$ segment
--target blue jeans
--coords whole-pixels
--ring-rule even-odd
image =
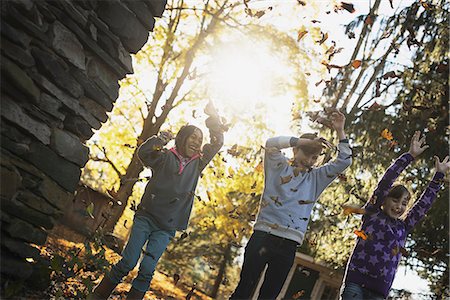
[[[341,295],[340,300],[383,300],[386,298],[382,295],[377,293],[369,290],[357,284],[350,282],[346,283],[345,282],[341,289]]]
[[[147,241],[147,245],[141,262],[139,268],[138,276],[133,280],[132,285],[136,290],[143,292],[147,291],[150,285],[156,265],[161,256],[165,250],[171,239],[175,234],[176,230],[163,230],[159,228],[147,217],[136,215],[134,221],[129,239],[125,248],[122,253],[122,259],[116,264],[112,268],[108,275],[109,279],[114,283],[118,284],[136,265],[141,255],[143,246]]]
[[[244,260],[240,276],[240,281],[236,289],[229,299],[250,299],[255,291],[262,271],[264,270],[266,263],[268,266],[265,275],[264,281],[261,287],[258,299],[275,299],[280,292],[294,261],[296,252],[297,242],[279,237],[273,235],[262,231],[255,230],[245,248]]]

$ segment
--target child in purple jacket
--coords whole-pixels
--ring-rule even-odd
[[[442,183],[444,175],[450,168],[449,155],[441,162],[435,157],[435,173],[428,186],[419,199],[409,211],[404,218],[400,218],[405,211],[410,199],[410,192],[402,185],[392,185],[401,172],[419,155],[429,146],[425,144],[425,137],[420,138],[420,132],[415,132],[408,152],[400,156],[388,169],[380,181],[370,200],[365,205],[365,214],[362,218],[363,222],[358,239],[347,266],[341,292],[341,300],[385,299],[388,295],[403,251],[407,235],[413,228],[425,215],[430,208]]]

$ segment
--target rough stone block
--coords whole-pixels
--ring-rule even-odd
[[[0,171],[1,171],[0,181],[1,183],[0,190],[0,194],[3,200],[4,199],[10,199],[14,197],[14,196],[22,185],[22,178],[19,172],[15,169],[10,169],[6,167],[2,166]]]
[[[136,15],[138,19],[141,23],[148,31],[152,31],[154,27],[155,23],[155,20],[153,15],[151,11],[147,5],[144,1],[126,0],[123,1],[130,10]]]
[[[64,207],[66,206],[68,202],[72,200],[74,196],[70,193],[63,189],[51,179],[46,177],[42,181],[38,188],[37,192],[45,198],[48,202],[56,207],[63,212]]]
[[[1,245],[9,250],[9,251],[22,258],[31,258],[38,259],[40,255],[40,251],[37,248],[23,242],[12,238],[6,234],[2,234]]]
[[[117,99],[119,91],[119,87],[118,79],[115,75],[103,62],[98,59],[94,57],[88,57],[87,68],[87,73],[88,77],[92,79],[102,90],[102,91],[106,93],[113,102]]]
[[[81,97],[80,100],[80,104],[88,111],[92,114],[101,122],[105,123],[108,119],[105,108],[103,107],[93,100],[87,97]]]
[[[39,90],[32,80],[25,71],[9,59],[3,56],[2,55],[1,64],[2,82],[6,78],[25,95],[30,102],[37,103],[39,99],[40,95],[40,91]],[[4,88],[2,85],[2,89]]]
[[[1,35],[7,38],[11,41],[19,45],[24,49],[28,49],[31,39],[32,38],[23,32],[18,30],[3,20],[1,20],[0,23],[0,29]]]
[[[52,37],[52,45],[55,52],[62,56],[68,61],[80,69],[85,70],[85,58],[84,51],[83,47],[75,35],[59,22],[55,21],[51,27]]]
[[[149,8],[154,16],[157,17],[161,17],[163,13],[167,3],[167,0],[145,0],[145,1],[149,7]]]
[[[52,149],[56,151],[58,154],[81,167],[85,165],[89,158],[89,148],[82,144],[78,138],[60,129],[54,128],[52,133],[51,144]]]
[[[50,142],[50,138],[51,134],[50,128],[45,124],[37,121],[29,117],[27,113],[17,104],[5,95],[2,99],[2,103],[1,116],[20,127],[28,132],[33,136],[47,146]]]
[[[72,97],[71,97],[65,93],[44,77],[37,73],[30,73],[32,77],[37,84],[39,86],[54,96],[59,100],[76,115],[80,116],[88,122],[93,128],[98,129],[101,127],[101,123],[96,119],[92,115],[79,105],[78,101]]]
[[[49,148],[40,143],[31,143],[30,147],[30,151],[24,159],[30,162],[49,176],[56,182],[69,192],[74,192],[81,174],[80,167],[66,160],[58,155]]]
[[[24,260],[17,257],[13,255],[7,251],[1,251],[1,273],[16,279],[25,279],[29,277],[32,273],[32,266]]]
[[[2,39],[1,41],[2,43],[1,48],[4,54],[10,58],[23,67],[32,67],[35,63],[34,59],[29,53],[19,46],[11,42],[7,39]]]
[[[110,30],[116,34],[121,40],[127,50],[132,53],[137,53],[147,41],[148,37],[148,31],[138,20],[135,14],[119,1],[115,0],[107,1],[100,2],[99,6],[96,12],[100,18],[109,26]]]
[[[115,99],[108,100],[109,96],[105,93],[89,78],[85,72],[75,68],[72,68],[71,71],[73,75],[77,80],[83,87],[87,96],[94,100],[108,111],[111,111],[113,107],[113,103],[112,103]]]
[[[49,204],[45,199],[41,198],[29,191],[22,190],[24,191],[21,191],[17,194],[16,199],[24,204],[29,207],[46,215],[52,216],[57,218],[61,216],[62,215],[62,211]]]
[[[93,134],[91,127],[86,121],[79,117],[71,115],[68,115],[64,123],[64,128],[73,133],[79,137],[81,141],[85,141],[89,139]]]
[[[10,215],[14,216],[20,219],[36,226],[37,227],[42,227],[48,229],[53,228],[56,220],[52,217],[38,211],[13,198],[14,199],[2,199],[2,209]]]
[[[62,102],[57,99],[45,93],[41,93],[41,95],[39,103],[39,108],[56,118],[62,121],[65,119],[65,115],[58,110],[62,107]]]
[[[37,245],[43,245],[45,242],[47,237],[47,233],[43,230],[35,227],[28,223],[22,220],[15,218],[11,218],[11,222],[2,227],[2,231],[3,230],[8,233],[11,237],[33,243]]]
[[[73,77],[68,73],[68,68],[61,59],[60,59],[46,51],[36,48],[32,48],[31,52],[33,56],[36,60],[37,66],[41,72],[42,72],[50,78],[55,82],[57,86],[66,91],[73,97],[78,98],[84,93],[83,89]]]

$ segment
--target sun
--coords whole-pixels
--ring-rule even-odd
[[[253,109],[257,106],[266,105],[277,93],[277,86],[280,80],[285,76],[284,71],[288,68],[283,63],[270,52],[269,47],[263,43],[256,43],[239,41],[225,44],[218,47],[213,51],[209,68],[208,85],[209,92],[212,98],[222,106],[231,106],[236,112],[245,111]]]

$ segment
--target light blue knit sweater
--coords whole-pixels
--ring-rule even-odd
[[[258,216],[253,229],[263,231],[277,236],[293,240],[301,244],[303,241],[312,209],[319,196],[330,183],[351,164],[351,158],[352,152],[347,140],[342,140],[338,145],[338,155],[336,159],[320,167],[309,170],[311,171],[301,172],[295,177],[294,171],[294,167],[289,163],[289,159],[284,156],[280,149],[291,147],[296,144],[298,139],[294,137],[289,137],[281,136],[268,139],[266,143],[266,148],[264,161],[265,183],[264,191],[261,198]],[[282,184],[282,177],[287,182]]]

